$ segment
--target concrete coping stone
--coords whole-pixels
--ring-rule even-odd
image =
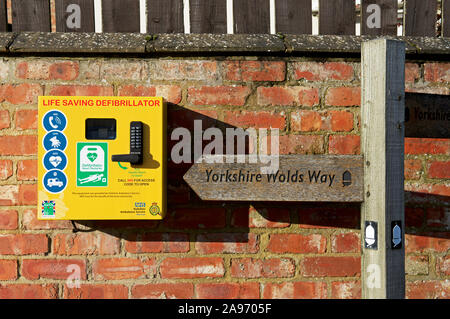
[[[12,43],[9,47],[9,53],[80,53],[84,54],[103,53],[109,54],[114,53],[145,53],[145,46],[147,41],[145,35],[137,33],[58,33],[36,32],[24,32],[17,33]]]
[[[224,55],[252,55],[259,54],[288,56],[298,54],[325,53],[330,54],[359,54],[361,50],[361,42],[377,38],[373,36],[317,35],[249,34],[151,34],[129,33],[55,33],[33,32],[22,32],[18,33],[0,33],[0,52],[10,54],[104,54],[134,54],[157,55],[179,54],[190,55],[213,54]],[[406,42],[406,54],[446,55],[450,54],[450,38],[414,37],[391,37],[386,38],[402,40]]]
[[[9,32],[0,32],[0,53],[3,53],[8,52],[8,49],[12,42],[14,38],[14,34]]]

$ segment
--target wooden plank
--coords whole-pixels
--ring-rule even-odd
[[[311,0],[275,0],[276,22],[276,32],[280,32],[284,34],[312,34],[312,9]]]
[[[183,5],[183,0],[147,0],[148,16],[148,32],[153,33],[184,33]]]
[[[406,2],[405,6],[404,23],[405,36],[436,36],[437,8],[437,0],[405,0]]]
[[[398,4],[397,0],[362,0],[361,23],[361,35],[397,35],[397,18]]]
[[[361,221],[363,237],[362,244],[363,251],[362,266],[362,297],[368,299],[396,299],[405,297],[405,279],[404,224],[404,127],[405,105],[404,101],[405,87],[405,45],[402,41],[382,39],[362,43],[362,108],[361,113],[362,125],[361,144],[365,163],[364,168],[364,188],[365,196],[361,212],[362,216]],[[400,226],[394,228],[395,223]]]
[[[95,32],[94,4],[94,0],[59,0],[55,2],[56,28],[56,32]]]
[[[139,0],[102,0],[102,12],[103,28],[103,32],[107,33],[114,32],[140,32],[140,9]]]
[[[450,0],[442,0],[442,29],[441,33],[443,37],[450,37]]]
[[[279,169],[277,173],[271,174],[261,174],[261,167],[267,167],[269,164],[257,163],[250,163],[247,155],[245,163],[237,163],[236,156],[231,162],[223,160],[223,156],[219,155],[208,158],[221,159],[219,163],[206,162],[208,157],[202,157],[202,161],[194,164],[184,176],[184,179],[202,200],[249,201],[312,202],[361,202],[363,198],[363,161],[361,156],[311,155],[279,155]]]
[[[0,0],[0,32],[7,32],[8,30],[7,8],[6,1],[6,0]]]
[[[270,5],[269,0],[248,0],[244,1],[240,0],[234,0],[233,4],[234,26],[234,33],[239,34],[266,34],[270,33]]]
[[[355,35],[356,12],[355,5],[355,0],[319,0],[319,34],[324,35]]]
[[[406,93],[405,98],[406,111],[405,116],[405,137],[428,138],[450,138],[450,96],[448,95],[420,94],[416,93]]]
[[[190,17],[191,33],[220,33],[224,34],[228,32],[227,31],[226,0],[211,0],[207,1],[199,0],[190,0]]]
[[[12,3],[12,31],[15,32],[26,31],[47,32],[51,32],[50,7],[50,0],[13,0]]]

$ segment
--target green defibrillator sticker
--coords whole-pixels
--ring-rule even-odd
[[[107,143],[91,143],[79,142],[77,145],[77,187],[106,187],[108,184],[108,147]]]

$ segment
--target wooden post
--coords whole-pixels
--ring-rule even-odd
[[[404,213],[404,131],[405,103],[405,45],[402,41],[383,39],[379,39],[362,43],[362,151],[364,158],[364,188],[365,196],[361,211],[362,239],[362,297],[369,299],[397,299],[404,298],[405,294]]]

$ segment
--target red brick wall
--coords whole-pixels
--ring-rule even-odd
[[[93,221],[77,225],[94,232],[73,233],[70,221],[40,221],[36,220],[37,122],[37,96],[44,95],[161,95],[169,102],[168,124],[169,132],[177,126],[192,127],[193,119],[203,119],[203,126],[271,127],[280,129],[280,152],[284,154],[359,154],[360,147],[360,65],[358,60],[288,58],[276,59],[254,57],[165,59],[8,57],[0,62],[0,298],[292,298],[360,298],[360,205],[328,204],[305,204],[202,202],[183,181],[182,176],[190,165],[168,163],[168,217],[162,221]],[[410,139],[405,140],[406,239],[407,298],[450,298],[449,226],[450,166],[450,140]],[[450,94],[450,64],[427,61],[410,61],[406,69],[407,91]],[[67,267],[73,264],[80,268],[81,288],[69,288],[66,282],[68,276]]]

